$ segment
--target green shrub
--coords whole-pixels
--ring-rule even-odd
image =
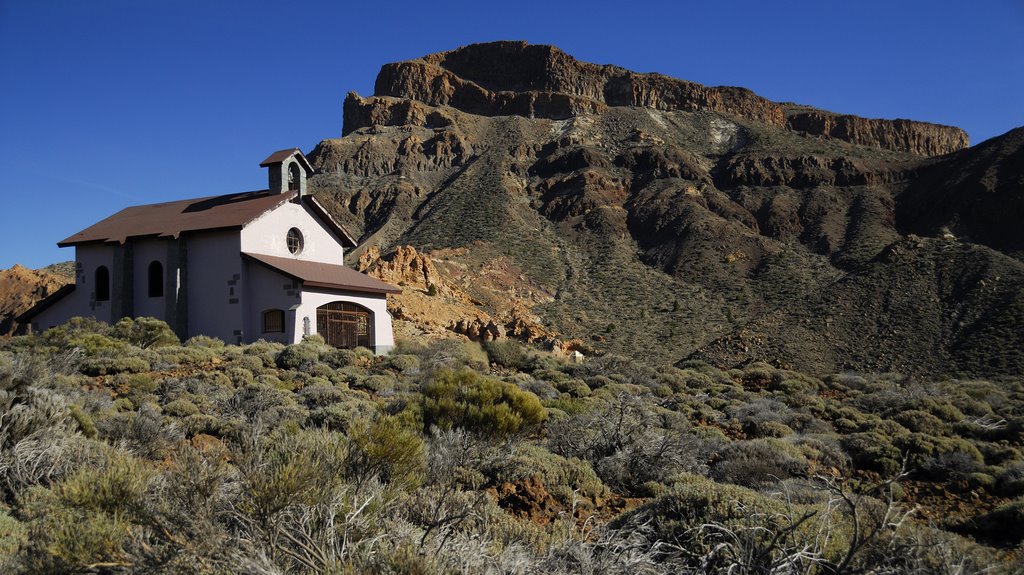
[[[274,428],[288,421],[296,421],[300,423],[305,419],[306,411],[295,401],[295,395],[288,391],[280,389],[261,383],[257,383],[238,389],[222,407],[225,413],[231,416],[236,416],[254,423],[259,423],[268,428]]]
[[[968,465],[972,467],[965,472],[972,472],[976,466],[984,464],[984,458],[976,447],[968,441],[960,438],[937,437],[921,433],[911,433],[894,438],[893,445],[907,455],[909,463],[911,469],[922,469],[928,471],[935,471],[943,469],[941,463],[947,460],[957,462],[958,469]],[[941,465],[935,465],[937,460]]]
[[[284,369],[301,369],[305,366],[312,364],[319,361],[320,355],[318,348],[308,344],[301,343],[297,344],[289,345],[279,352],[275,359],[277,367]]]
[[[477,371],[484,372],[488,370],[489,366],[487,355],[481,347],[475,342],[452,339],[443,339],[432,342],[421,351],[421,366],[428,371],[443,370],[457,370],[463,367],[468,367]]]
[[[186,417],[200,413],[199,409],[193,402],[186,399],[178,399],[163,405],[163,410],[166,414],[177,417]]]
[[[265,367],[263,359],[259,356],[253,355],[243,355],[232,360],[228,365],[228,369],[235,368],[245,369],[250,372],[250,377],[255,374],[262,373]]]
[[[27,520],[29,530],[25,547],[20,555],[26,573],[89,573],[96,564],[126,564],[127,556],[124,547],[130,532],[131,524],[123,515],[76,509],[67,505],[51,492],[40,488],[33,488],[25,498],[22,507],[22,513]]]
[[[312,382],[301,389],[298,394],[306,406],[311,409],[322,407],[336,403],[343,400],[346,394],[344,390],[338,388],[328,382],[321,380],[317,380]]]
[[[836,471],[844,473],[848,471],[850,464],[850,459],[842,450],[835,439],[829,438],[820,438],[804,436],[789,440],[811,464],[811,473],[819,473],[823,471],[833,475]]]
[[[963,525],[963,529],[974,535],[1004,547],[1012,547],[1020,545],[1024,540],[1024,532],[1021,528],[1024,523],[1024,499],[1019,498],[994,509],[990,512],[975,518]]]
[[[258,357],[262,362],[264,366],[274,366],[276,357],[285,347],[283,344],[275,342],[269,342],[261,339],[245,346],[242,353],[246,356]]]
[[[66,347],[80,349],[86,357],[107,356],[118,353],[122,350],[128,348],[128,344],[122,341],[113,338],[107,335],[91,333],[82,333],[70,337],[67,341]]]
[[[98,467],[87,466],[53,487],[54,492],[61,498],[66,505],[77,508],[110,513],[131,512],[142,508],[144,495],[154,474],[152,470],[144,461],[126,454],[116,454]]]
[[[266,524],[284,509],[299,505],[312,505],[330,496],[342,480],[348,454],[348,441],[343,435],[317,430],[306,430],[290,433],[278,430],[261,441],[253,452],[239,462],[243,486],[243,501],[240,506],[259,521]]]
[[[740,486],[718,484],[704,477],[687,474],[682,476],[662,495],[640,507],[622,514],[609,523],[609,527],[626,533],[644,529],[647,540],[669,541],[687,551],[677,556],[682,563],[673,565],[675,572],[714,573],[748,572],[744,569],[752,564],[758,567],[782,564],[796,553],[807,551],[806,544],[822,545],[814,551],[827,561],[835,562],[842,558],[846,542],[842,519],[817,507],[795,503],[786,503]],[[827,531],[830,535],[824,538],[820,536]]]
[[[950,426],[931,413],[920,410],[908,410],[895,415],[892,419],[912,432],[918,432],[930,435],[944,435],[948,434],[950,430]]]
[[[330,352],[324,357],[324,361],[335,368],[342,368],[354,365],[358,362],[358,356],[352,349],[344,349],[338,348]]]
[[[200,413],[190,414],[179,419],[178,426],[185,437],[191,438],[197,435],[202,434],[218,437],[223,437],[238,433],[242,431],[242,425],[240,420],[236,419],[226,418]]]
[[[73,317],[64,324],[47,330],[42,335],[42,341],[49,345],[65,349],[84,346],[76,345],[76,340],[82,336],[91,335],[109,336],[112,326],[93,317]]]
[[[150,370],[151,366],[149,362],[139,357],[125,356],[120,356],[116,357],[94,357],[84,359],[81,366],[82,373],[92,376],[109,375],[124,373],[142,373]]]
[[[218,351],[212,348],[200,346],[189,347],[171,346],[159,348],[158,352],[161,359],[172,366],[184,366],[188,367],[203,366],[212,362],[218,355]]]
[[[744,429],[750,437],[757,438],[779,438],[788,436],[794,434],[793,430],[782,422],[767,420],[769,421],[753,422]]]
[[[345,401],[331,404],[316,408],[309,413],[308,425],[312,427],[322,427],[333,431],[346,432],[354,421],[371,418],[377,412],[377,405],[371,402],[352,397],[346,397]]]
[[[306,367],[306,368],[302,373],[312,378],[327,381],[331,381],[335,374],[335,370],[328,364],[322,360]]]
[[[532,476],[538,477],[545,488],[563,503],[571,504],[573,493],[577,492],[586,497],[603,497],[609,492],[588,462],[573,457],[565,458],[536,445],[524,444],[518,446],[512,456],[495,461],[496,468],[484,471],[493,476],[493,481],[497,483],[510,482],[521,482]]]
[[[525,347],[518,341],[511,339],[503,339],[487,342],[484,347],[490,362],[512,369],[520,370],[525,369],[528,359]]]
[[[218,338],[202,335],[197,335],[187,339],[184,345],[188,347],[204,347],[217,350],[221,350],[225,347],[225,343]]]
[[[393,353],[382,359],[381,367],[399,372],[412,372],[418,369],[420,365],[420,360],[418,356],[409,354],[397,354]]]
[[[607,385],[614,383],[611,379],[606,376],[602,375],[598,375],[585,379],[586,383],[591,390],[596,390],[601,388]]]
[[[842,437],[841,442],[843,448],[850,456],[855,466],[859,468],[875,471],[885,476],[890,476],[900,471],[902,467],[902,456],[900,450],[896,447],[886,438],[878,433],[867,432],[847,435]]]
[[[358,382],[358,386],[378,394],[389,392],[394,390],[396,382],[394,378],[388,375],[377,374],[364,378]]]
[[[572,381],[572,377],[562,371],[555,369],[538,369],[531,374],[537,379],[549,382],[557,388],[560,384],[564,384]]]
[[[1000,493],[1007,496],[1017,496],[1024,495],[1024,461],[1017,461],[1007,465],[1003,471],[998,475],[998,488]]]
[[[536,396],[514,385],[484,376],[467,369],[456,371],[440,371],[423,389],[423,413],[425,429],[435,426],[444,429],[459,427],[480,435],[495,437],[507,436],[539,425],[546,417],[545,410]]]
[[[372,422],[353,425],[348,432],[352,442],[346,468],[348,474],[358,485],[375,476],[383,482],[409,489],[414,488],[422,478],[426,463],[423,438],[418,434],[404,427],[397,417],[385,416]]]
[[[10,515],[5,507],[0,506],[0,570],[7,572],[14,572],[13,565],[17,551],[27,544],[28,531],[25,525]]]
[[[98,434],[92,417],[79,406],[77,405],[70,405],[70,414],[77,424],[80,431],[87,437],[92,438]]]
[[[718,452],[717,460],[711,465],[711,476],[718,481],[751,487],[756,487],[773,484],[782,479],[805,476],[809,468],[809,463],[800,450],[779,440],[763,439],[757,439],[748,441],[739,441],[728,444]]]
[[[326,342],[324,338],[319,334],[304,335],[301,342],[316,346],[325,346]]]
[[[176,346],[181,343],[178,338],[167,324],[161,320],[150,317],[140,317],[138,318],[123,318],[114,325],[111,334],[115,337],[143,349],[167,346]]]

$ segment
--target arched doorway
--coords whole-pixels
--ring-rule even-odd
[[[342,348],[351,348],[359,346],[373,348],[373,312],[361,306],[352,303],[339,301],[326,304],[317,308],[317,331],[329,345]]]

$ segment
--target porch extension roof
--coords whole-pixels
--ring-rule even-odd
[[[308,287],[345,290],[350,291],[384,294],[391,293],[395,294],[401,293],[401,289],[341,265],[307,261],[253,253],[243,252],[243,256],[299,281]]]

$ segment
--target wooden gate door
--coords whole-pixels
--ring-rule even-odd
[[[373,322],[373,313],[365,308],[348,302],[333,302],[317,308],[317,331],[324,339],[327,344],[341,348],[350,348],[361,346],[372,348],[373,344],[372,330]]]

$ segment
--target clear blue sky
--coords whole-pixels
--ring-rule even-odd
[[[711,85],[740,85],[774,100],[797,102],[870,117],[901,117],[961,126],[976,143],[1024,124],[1024,0],[988,0],[976,3],[945,0],[789,1],[539,2],[343,2],[175,0],[0,0],[0,185],[3,219],[0,235],[0,269],[19,263],[33,268],[74,258],[72,250],[55,248],[55,242],[128,205],[264,188],[264,172],[257,165],[270,151],[295,146],[308,152],[322,139],[340,136],[342,99],[350,89],[368,96],[380,65],[480,41],[515,39],[554,44],[582,60],[656,72]]]

